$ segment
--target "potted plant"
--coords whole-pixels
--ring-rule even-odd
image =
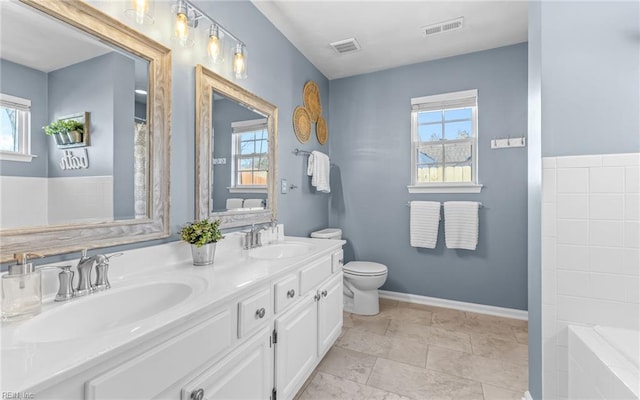
[[[200,266],[209,265],[213,263],[215,254],[216,244],[218,241],[224,238],[219,228],[220,220],[210,221],[208,218],[200,221],[195,221],[183,227],[180,232],[181,239],[191,244],[191,248],[193,259],[193,265]]]
[[[84,124],[76,120],[70,119],[60,119],[62,120],[57,120],[44,127],[45,133],[46,134],[53,137],[58,145],[77,143],[83,142]]]

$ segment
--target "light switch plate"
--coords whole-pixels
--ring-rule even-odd
[[[281,182],[281,194],[287,194],[288,190],[288,183],[286,179],[282,179]]]

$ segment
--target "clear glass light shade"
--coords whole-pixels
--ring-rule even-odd
[[[212,25],[209,30],[207,46],[207,52],[209,57],[214,63],[218,63],[222,61],[223,57],[223,40],[221,36],[218,28],[216,25]]]
[[[125,15],[130,19],[134,21],[140,25],[149,25],[154,23],[153,15],[153,11],[154,5],[153,0],[131,0],[128,7],[125,11]]]
[[[188,18],[186,12],[179,12],[176,14],[176,18],[174,26],[174,34],[177,39],[182,46],[188,46],[190,33],[189,28]]]
[[[245,45],[239,44],[236,47],[233,60],[233,70],[235,79],[246,79],[248,75],[247,70],[247,57]]]

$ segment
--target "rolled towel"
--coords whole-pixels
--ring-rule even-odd
[[[240,198],[228,198],[226,201],[226,209],[228,210],[242,208],[244,199]]]
[[[432,249],[436,247],[438,235],[438,230],[440,218],[440,202],[426,201],[412,201],[410,204],[410,244],[414,247],[420,247]]]
[[[446,246],[451,249],[457,249],[476,250],[478,238],[478,228],[479,224],[478,217],[479,202],[457,201],[444,202],[445,236]]]
[[[243,207],[246,208],[264,208],[263,199],[245,199],[244,202]]]

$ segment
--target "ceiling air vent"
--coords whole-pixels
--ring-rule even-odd
[[[421,29],[423,36],[427,37],[433,35],[450,31],[461,29],[463,26],[464,17],[461,17],[456,19],[442,22],[423,27]]]
[[[330,43],[330,46],[339,54],[344,54],[354,52],[360,50],[361,48],[359,44],[354,37],[347,39]]]

